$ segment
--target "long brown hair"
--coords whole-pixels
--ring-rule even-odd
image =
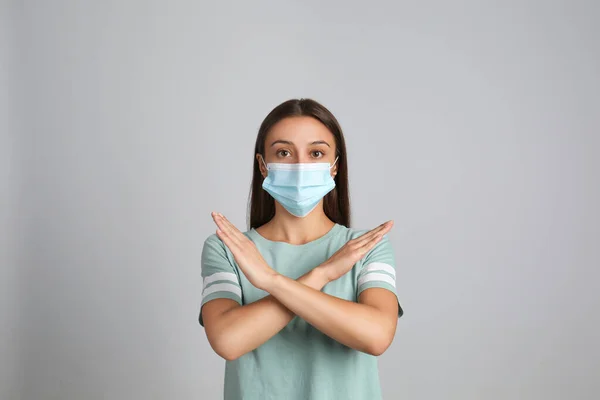
[[[259,128],[253,156],[254,163],[253,168],[253,173],[248,206],[249,228],[257,228],[271,220],[275,214],[275,204],[272,196],[262,189],[263,177],[260,170],[256,154],[261,154],[264,159],[265,141],[269,130],[278,122],[286,117],[306,116],[315,118],[326,126],[335,138],[337,162],[337,173],[334,178],[336,187],[323,198],[324,212],[332,221],[350,228],[350,208],[348,179],[347,156],[345,142],[341,127],[337,120],[327,108],[314,100],[305,98],[287,100],[273,109],[266,117]]]

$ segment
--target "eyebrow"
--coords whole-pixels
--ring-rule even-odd
[[[324,144],[328,146],[329,147],[331,147],[327,142],[323,140],[318,140],[320,141],[315,141],[311,143],[311,145],[322,144]]]
[[[278,143],[286,144],[290,145],[294,145],[293,144],[291,141],[283,140],[278,140],[274,141],[271,145],[271,147]]]
[[[290,145],[294,145],[291,141],[283,140],[275,140],[271,145],[271,147],[278,143]],[[315,141],[309,144],[313,145],[320,144],[324,144],[328,146],[329,147],[331,147],[327,142],[323,140],[318,140],[320,141]]]

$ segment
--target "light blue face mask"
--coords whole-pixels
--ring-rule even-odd
[[[338,158],[336,158],[333,165],[326,163],[269,163],[265,165],[269,173],[263,182],[262,187],[266,191],[289,212],[293,215],[299,217],[303,217],[309,214],[317,206],[321,199],[335,187],[335,182],[330,173]]]

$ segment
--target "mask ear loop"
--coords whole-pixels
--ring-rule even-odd
[[[337,162],[337,161],[339,158],[339,156],[337,156],[334,162],[329,168],[330,169],[334,167]]]
[[[333,164],[333,165],[330,166],[329,170],[330,170],[334,167],[337,162],[337,161],[339,158],[339,156],[337,156]],[[333,173],[333,178],[335,178],[335,176],[337,173],[337,171]]]
[[[268,171],[268,168],[264,160],[262,155],[260,155],[261,162],[262,162],[266,170]]]

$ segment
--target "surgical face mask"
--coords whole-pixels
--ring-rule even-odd
[[[336,158],[333,165],[326,163],[269,163],[265,165],[269,173],[263,182],[262,187],[266,191],[289,212],[293,215],[299,217],[303,217],[309,214],[317,206],[321,199],[335,187],[335,182],[330,173],[338,158]]]

